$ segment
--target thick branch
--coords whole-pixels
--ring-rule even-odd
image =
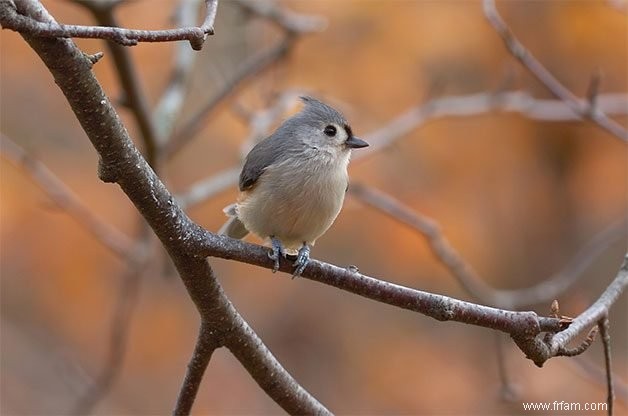
[[[317,400],[299,386],[275,358],[263,346],[262,342],[238,313],[225,295],[206,259],[192,254],[190,242],[203,239],[205,234],[200,227],[192,222],[174,202],[172,197],[133,144],[127,132],[91,71],[91,63],[70,40],[35,37],[28,33],[21,34],[37,53],[51,72],[101,159],[100,174],[108,180],[117,182],[159,238],[173,260],[186,287],[201,316],[202,322],[212,328],[214,339],[220,344],[223,339],[238,339],[243,347],[232,351],[248,370],[254,369],[252,375],[269,396],[289,413],[319,414],[328,412]],[[36,0],[19,0],[20,12],[43,21],[50,22],[52,18]],[[5,15],[0,15],[0,22],[4,23]]]
[[[144,143],[146,158],[151,166],[155,168],[156,155],[159,137],[156,132],[155,126],[146,96],[143,91],[140,80],[128,48],[111,40],[108,46],[114,61],[114,66],[120,83],[124,92],[124,101],[131,111],[138,125]],[[75,2],[90,11],[99,24],[109,27],[119,27],[118,22],[114,14],[114,5],[119,3],[104,3],[98,0],[82,0]]]
[[[192,27],[162,30],[147,30],[125,29],[117,27],[70,25],[59,24],[53,20],[42,21],[24,13],[20,5],[25,3],[21,0],[14,0],[17,11],[10,0],[2,0],[0,4],[2,27],[22,33],[27,33],[32,36],[54,38],[94,38],[111,40],[125,46],[135,45],[139,42],[165,42],[185,40],[189,41],[193,49],[200,50],[207,36],[213,34],[213,24],[217,10],[217,0],[206,0],[207,10],[205,21],[200,27]]]
[[[377,301],[420,313],[441,321],[455,321],[490,328],[511,334],[522,332],[558,331],[560,327],[559,319],[538,317],[534,312],[513,312],[475,304],[402,286],[360,274],[353,265],[344,269],[337,266],[312,259],[303,273],[302,277],[322,283]],[[263,247],[227,237],[206,232],[204,240],[199,240],[199,254],[233,260],[272,269],[274,263],[268,256],[268,249]],[[285,259],[281,264],[279,270],[292,274],[292,263]]]

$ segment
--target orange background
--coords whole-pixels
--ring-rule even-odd
[[[626,145],[588,122],[538,122],[513,114],[491,114],[433,121],[402,138],[391,147],[349,167],[352,179],[388,192],[416,210],[437,220],[456,249],[496,288],[517,288],[532,285],[555,273],[595,234],[627,213]],[[522,414],[521,401],[605,402],[605,387],[567,358],[552,359],[540,370],[506,339],[506,364],[521,396],[512,404],[500,400],[494,334],[487,329],[442,322],[376,303],[303,279],[293,280],[266,270],[223,260],[209,260],[233,302],[281,362],[305,388],[338,414]],[[479,1],[283,1],[292,10],[326,17],[327,30],[303,37],[288,58],[252,82],[213,115],[199,135],[167,165],[164,174],[171,192],[182,192],[191,183],[239,163],[239,148],[249,129],[233,109],[234,102],[250,110],[260,109],[269,96],[287,89],[304,89],[341,106],[359,137],[371,133],[408,108],[433,97],[498,90],[505,83],[547,99],[551,95],[507,54],[499,37],[484,19]],[[54,204],[21,169],[1,159],[1,392],[3,414],[65,414],[100,370],[106,357],[110,321],[125,265]],[[41,160],[67,184],[95,213],[131,236],[137,232],[137,213],[119,188],[100,182],[96,175],[97,156],[43,64],[18,35],[5,29],[1,35],[1,130]],[[144,278],[122,373],[110,393],[95,409],[96,414],[166,414],[172,410],[198,328],[198,316],[178,277],[164,274],[164,259],[156,255],[154,272]],[[498,8],[521,41],[573,92],[584,96],[592,73],[602,70],[601,92],[627,92],[628,27],[625,13],[606,2],[567,1],[563,2],[498,2]],[[356,264],[364,274],[429,291],[472,300],[431,254],[421,235],[348,197],[338,221],[313,249],[313,257],[339,265]],[[198,55],[186,115],[205,101],[246,57],[275,43],[279,31],[260,20],[247,21],[229,1],[220,2],[215,34]],[[281,412],[225,349],[213,355],[194,409],[194,414],[275,414]],[[559,298],[563,315],[576,315],[593,302],[615,275],[627,246],[625,237],[606,250],[573,288]],[[156,103],[168,80],[173,44],[141,44],[130,49],[151,104]],[[118,8],[123,26],[150,29],[168,27],[173,1],[133,1]],[[628,376],[626,295],[612,308],[611,327],[615,371],[625,387]],[[112,101],[121,96],[106,45],[96,40],[75,41],[87,53],[106,52],[94,70]],[[217,230],[225,219],[221,210],[237,196],[233,189],[188,211],[192,218],[210,230]],[[45,1],[46,8],[62,23],[94,24],[84,9],[68,2]],[[582,358],[603,366],[601,349],[598,342]],[[133,137],[138,134],[129,111],[118,109]],[[617,414],[627,413],[625,392],[618,400]],[[540,314],[549,314],[549,304],[530,306]]]

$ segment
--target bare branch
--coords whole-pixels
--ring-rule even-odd
[[[167,137],[169,137],[183,105],[186,96],[188,80],[194,66],[194,62],[197,55],[183,44],[177,44],[175,47],[175,57],[168,83],[155,109],[154,118],[161,145]],[[181,0],[176,11],[175,19],[179,26],[189,26],[196,20],[198,7],[198,1]]]
[[[317,16],[311,16],[299,14],[276,6],[275,2],[255,0],[232,0],[244,9],[261,17],[271,21],[287,32],[295,34],[303,33],[307,33],[324,30],[327,23],[325,19]]]
[[[207,12],[205,20],[200,27],[189,27],[176,29],[158,30],[147,30],[125,29],[117,27],[70,25],[59,24],[53,20],[44,22],[33,19],[23,12],[28,4],[28,0],[0,0],[2,27],[33,36],[55,38],[90,38],[107,39],[125,46],[132,46],[140,42],[166,42],[188,40],[193,49],[200,50],[207,36],[213,34],[213,24],[217,9],[217,0],[206,0]]]
[[[182,194],[176,198],[183,207],[190,207],[208,199],[228,189],[233,188],[237,185],[241,167],[237,167],[229,168],[219,172],[206,179],[200,181],[192,185]]]
[[[446,117],[453,117],[472,116],[494,111],[519,113],[530,119],[542,121],[565,121],[582,119],[578,113],[561,100],[536,99],[526,92],[518,91],[494,93],[480,93],[468,95],[444,97],[431,100],[421,105],[412,108],[401,114],[379,129],[364,137],[372,146],[356,154],[353,160],[359,160],[387,147],[400,138],[430,121]],[[597,110],[612,114],[628,114],[628,94],[599,94],[597,101]],[[580,101],[584,106],[585,100]]]
[[[201,324],[193,354],[188,364],[187,371],[178,396],[173,413],[173,415],[188,415],[190,414],[204,374],[213,353],[219,346],[213,336],[211,327]]]
[[[506,358],[504,352],[504,347],[503,334],[495,332],[494,336],[496,343],[496,358],[498,369],[498,373],[501,384],[500,395],[501,399],[507,402],[512,403],[519,399],[520,395],[516,386],[512,381],[506,367]]]
[[[581,100],[568,89],[541,64],[532,54],[516,37],[497,11],[494,0],[483,0],[483,7],[484,13],[487,19],[502,39],[506,47],[513,56],[523,64],[550,92],[563,101],[577,114],[584,118],[588,118],[602,128],[624,142],[628,142],[628,131],[618,123],[608,117],[604,112],[597,108],[590,102]]]
[[[568,363],[586,378],[592,382],[608,386],[608,376],[607,372],[590,359],[585,356],[578,356],[573,360],[569,360]],[[628,385],[619,378],[613,378],[613,388],[615,397],[624,403],[628,403]]]
[[[610,308],[628,285],[628,254],[615,279],[606,289],[597,301],[575,319],[568,329],[554,336],[551,341],[551,348],[554,353],[560,348],[566,345],[580,333],[595,323],[607,314]]]
[[[579,355],[585,352],[594,342],[598,332],[598,326],[594,326],[589,332],[586,338],[577,346],[573,348],[565,347],[560,348],[556,355],[557,356],[566,356],[571,357]]]
[[[143,91],[134,63],[127,48],[119,43],[109,40],[108,45],[114,61],[114,66],[120,83],[125,94],[125,103],[130,109],[138,125],[144,144],[146,157],[150,165],[155,169],[158,142],[159,138],[157,134],[146,96]],[[109,27],[118,27],[119,23],[114,15],[114,7],[120,3],[104,3],[98,0],[82,0],[75,3],[86,8],[94,17],[99,24]]]
[[[419,106],[410,109],[398,116],[382,127],[363,136],[372,145],[353,155],[353,162],[359,161],[389,146],[397,140],[428,122],[443,117],[463,117],[482,114],[492,111],[517,112],[530,119],[545,121],[561,121],[578,120],[579,116],[572,111],[565,103],[559,100],[547,100],[534,98],[527,93],[518,91],[497,93],[480,93],[468,95],[437,98]],[[240,167],[232,167],[224,170],[192,185],[177,197],[185,207],[189,207],[206,200],[231,187],[235,187]],[[599,108],[610,114],[628,114],[628,94],[600,94],[597,99]]]
[[[270,134],[270,130],[273,125],[296,99],[300,94],[296,91],[286,91],[278,96],[273,105],[260,111],[251,112],[246,114],[248,124],[250,131],[247,137],[243,142],[241,146],[241,154],[243,160],[246,155],[257,142]],[[208,199],[228,189],[233,188],[237,185],[241,166],[236,166],[219,172],[205,179],[199,181],[189,186],[189,188],[176,197],[180,204],[184,207],[190,207]]]
[[[310,16],[303,16],[280,9],[268,3],[256,2],[242,2],[237,3],[258,15],[271,19],[279,24],[285,31],[284,38],[277,42],[274,46],[251,57],[235,70],[233,77],[225,82],[203,106],[193,114],[185,124],[174,132],[164,149],[164,157],[168,159],[178,152],[182,147],[197,134],[208,120],[208,115],[220,104],[224,103],[227,98],[236,94],[245,82],[267,69],[289,53],[299,36],[314,31],[320,30],[320,24],[312,24],[312,22],[320,22],[321,19]]]
[[[373,188],[356,183],[352,183],[349,189],[350,194],[370,206],[418,231],[426,238],[433,253],[461,284],[465,290],[475,298],[483,302],[505,309],[517,309],[539,303],[550,301],[573,285],[584,273],[591,263],[613,243],[625,235],[625,220],[616,222],[595,236],[576,253],[568,264],[559,272],[536,285],[526,288],[510,290],[497,290],[488,285],[454,248],[443,234],[439,226],[434,220],[416,212],[391,196]]]
[[[93,409],[108,393],[120,374],[125,359],[133,313],[137,304],[141,288],[142,277],[148,259],[146,258],[135,266],[131,265],[129,270],[123,276],[116,300],[113,317],[111,323],[111,332],[107,357],[100,373],[93,383],[78,401],[71,413],[78,415],[86,415],[91,413]]]
[[[303,273],[302,277],[322,283],[377,301],[420,313],[441,321],[455,321],[493,329],[512,334],[521,331],[546,331],[553,332],[558,331],[563,327],[559,319],[539,317],[534,312],[513,312],[475,304],[402,286],[360,274],[355,266],[344,268],[312,259]],[[268,257],[267,248],[205,231],[204,237],[194,242],[199,255],[223,258],[272,269],[275,263]],[[285,259],[280,265],[279,270],[292,275],[292,263]]]
[[[175,202],[161,181],[138,152],[100,86],[90,70],[91,64],[74,44],[66,40],[34,37],[29,34],[22,35],[47,66],[64,94],[87,135],[101,157],[100,175],[110,181],[115,180],[134,204],[168,251],[192,300],[199,311],[203,324],[211,326],[213,338],[219,343],[229,333],[230,349],[270,397],[289,413],[328,414],[327,410],[292,378],[269,351],[228,300],[205,257],[195,254],[194,243],[204,239],[206,232],[190,220]],[[24,13],[44,20],[51,19],[40,3],[34,0],[20,0],[25,3]],[[85,111],[86,108],[99,111]]]
[[[286,37],[271,48],[251,57],[235,70],[235,74],[218,89],[201,108],[197,110],[183,126],[176,128],[172,137],[167,142],[163,150],[163,157],[167,159],[172,157],[192,139],[203,127],[208,120],[208,115],[220,104],[224,103],[228,97],[235,95],[245,82],[267,69],[286,55],[293,45],[293,37]]]
[[[614,396],[614,386],[612,373],[611,356],[610,333],[610,323],[608,316],[604,316],[598,323],[597,329],[598,328],[602,338],[605,361],[607,392],[608,415],[613,416]]]
[[[59,207],[64,210],[74,219],[89,232],[102,244],[122,259],[128,261],[133,259],[134,243],[127,236],[96,216],[89,208],[85,206],[75,194],[42,163],[34,158],[4,134],[0,132],[0,153],[8,160],[27,171],[30,177]]]

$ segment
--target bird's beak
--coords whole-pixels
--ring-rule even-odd
[[[361,148],[369,146],[369,144],[365,141],[357,137],[353,136],[350,136],[345,142],[346,146],[349,148]]]

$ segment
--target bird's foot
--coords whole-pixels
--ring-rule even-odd
[[[300,276],[303,272],[309,262],[310,254],[310,248],[305,242],[302,247],[299,249],[297,257],[293,264],[295,270],[293,274],[293,278]]]
[[[280,264],[280,257],[284,256],[284,249],[282,244],[280,240],[275,237],[271,237],[272,251],[268,253],[268,257],[275,262],[272,272],[275,273],[279,270]]]

